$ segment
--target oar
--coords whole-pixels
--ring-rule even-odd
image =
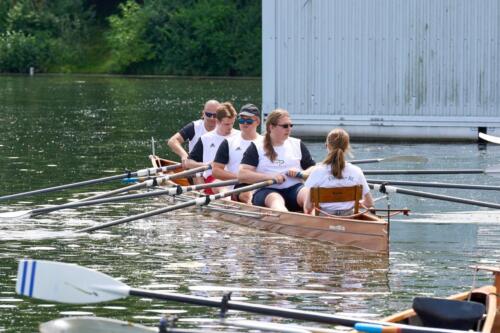
[[[127,217],[99,225],[82,229],[78,232],[89,232],[105,228],[112,226],[145,218],[176,210],[196,205],[200,206],[207,205],[212,201],[240,193],[254,190],[256,189],[274,184],[275,180],[269,180],[224,192],[205,196],[164,208]]]
[[[84,304],[105,302],[132,296],[154,299],[179,302],[196,305],[220,308],[224,311],[231,310],[245,311],[258,314],[316,322],[354,327],[355,323],[363,323],[403,327],[413,327],[392,323],[358,319],[323,313],[298,310],[234,301],[229,300],[228,296],[219,301],[203,297],[172,293],[157,292],[149,290],[132,288],[124,283],[107,275],[78,265],[27,259],[19,260],[16,287],[16,292],[21,295],[48,301],[75,304]],[[437,329],[431,329],[435,333],[458,333],[454,330]]]
[[[203,172],[212,168],[210,165],[206,165],[191,169],[181,172],[162,176],[153,178],[149,177],[138,178],[139,184],[134,184],[121,188],[103,193],[86,198],[81,200],[82,201],[94,200],[111,196],[117,194],[134,190],[142,188],[149,187],[164,185],[170,180],[186,177],[194,174]]]
[[[46,193],[62,190],[66,189],[79,187],[94,184],[101,183],[121,179],[125,177],[130,177],[154,175],[158,173],[180,168],[181,163],[172,165],[156,168],[142,169],[135,172],[131,172],[102,178],[84,181],[63,185],[41,189],[26,192],[15,194],[0,196],[0,201],[4,200],[8,200],[31,195]]]
[[[481,185],[459,184],[448,183],[432,182],[426,182],[404,181],[382,180],[367,179],[367,182],[375,184],[397,185],[410,186],[426,187],[441,188],[448,188],[467,189],[490,190],[500,190],[500,186],[486,185]]]
[[[490,175],[496,177],[500,177],[500,165],[494,165],[496,166],[489,167],[485,169],[439,169],[431,170],[433,169],[425,170],[363,170],[365,175],[382,175],[415,174],[485,174]]]
[[[426,162],[429,160],[425,157],[421,156],[403,155],[400,155],[402,156],[395,156],[384,158],[367,159],[355,160],[350,161],[350,163],[355,164],[377,163],[386,162]]]
[[[486,141],[491,143],[500,144],[500,137],[494,136],[479,132],[478,135],[478,137]]]
[[[463,198],[456,197],[436,194],[427,192],[411,190],[392,186],[387,186],[383,184],[373,184],[369,183],[370,188],[377,190],[383,193],[396,193],[428,198],[446,201],[459,203],[491,208],[500,209],[500,204],[467,199]]]
[[[170,188],[165,190],[161,190],[143,193],[118,196],[110,198],[106,198],[84,201],[80,201],[49,207],[39,208],[31,210],[27,210],[11,212],[0,213],[0,219],[5,218],[11,218],[30,217],[48,213],[64,209],[75,208],[93,205],[137,199],[165,195],[179,195],[186,192],[195,191],[211,188],[229,186],[238,184],[238,180],[229,180],[204,184],[186,186],[184,187],[179,186]]]

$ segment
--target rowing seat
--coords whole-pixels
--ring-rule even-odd
[[[359,202],[362,197],[362,185],[357,185],[350,187],[336,187],[332,188],[318,187],[311,188],[311,202],[314,208],[314,214],[317,215],[320,210],[319,203],[336,202],[354,201],[354,214],[357,214],[359,211]]]
[[[429,327],[450,329],[465,330],[476,329],[479,322],[483,317],[487,308],[482,304],[477,302],[421,297],[416,297],[413,302],[413,309],[418,315],[422,322],[423,326]]]

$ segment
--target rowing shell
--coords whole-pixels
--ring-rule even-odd
[[[368,212],[361,213],[347,217],[321,216],[315,216],[292,212],[283,212],[232,201],[220,201],[216,204],[212,204],[207,207],[211,215],[218,219],[237,224],[257,229],[291,236],[320,241],[372,251],[381,252],[388,252],[389,230],[389,224],[383,219]],[[156,156],[149,157],[155,167],[168,165],[176,163]]]
[[[456,312],[451,316],[462,319],[468,317],[472,311],[467,311],[464,313],[459,313],[464,310],[463,305],[472,301],[483,305],[485,310],[480,313],[481,319],[476,323],[474,323],[474,330],[484,333],[500,333],[500,306],[497,295],[500,288],[500,269],[496,267],[484,266],[475,267],[476,270],[483,270],[492,272],[494,275],[494,283],[491,285],[487,285],[479,288],[475,288],[471,291],[461,293],[448,297],[448,300],[461,301],[463,302],[454,302],[446,305],[448,312]],[[425,323],[425,313],[419,313],[418,316],[414,309],[410,309],[382,319],[384,321],[419,326],[423,326],[423,320]],[[441,328],[458,329],[455,327],[446,327],[447,324],[440,322]],[[451,325],[456,325],[457,319],[450,321],[447,323]],[[439,317],[433,317],[432,320],[439,322]],[[430,306],[435,308],[431,299]],[[419,305],[420,309],[423,306]],[[426,304],[421,302],[419,304]],[[462,330],[466,330],[464,327]]]

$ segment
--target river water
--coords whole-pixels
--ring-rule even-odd
[[[444,296],[469,289],[474,275],[468,265],[479,264],[500,265],[500,213],[491,209],[394,194],[389,197],[392,208],[409,207],[412,211],[409,217],[396,216],[391,221],[390,254],[380,254],[261,232],[215,220],[197,210],[185,210],[131,223],[89,235],[75,234],[78,229],[160,207],[162,203],[155,200],[143,200],[126,203],[61,211],[32,218],[0,220],[0,332],[36,332],[38,323],[65,316],[84,314],[128,320],[154,326],[163,314],[179,316],[179,326],[221,328],[214,320],[218,315],[217,310],[175,303],[136,298],[91,305],[66,305],[21,298],[15,294],[17,260],[21,258],[47,259],[88,266],[120,279],[131,286],[218,298],[230,290],[234,299],[262,304],[371,318],[378,318],[410,306],[415,295]],[[260,80],[234,80],[57,76],[18,77],[2,76],[0,83],[0,195],[4,195],[120,173],[125,169],[135,170],[150,166],[147,157],[151,150],[151,136],[157,141],[155,147],[157,155],[174,158],[163,142],[184,124],[198,116],[204,100],[213,98],[232,101],[237,107],[249,102],[261,105]],[[354,158],[359,159],[400,155],[420,155],[430,159],[427,163],[384,163],[363,165],[363,169],[484,168],[500,163],[500,146],[489,146],[481,151],[475,144],[423,144],[354,142],[353,147]],[[65,202],[119,187],[118,182],[0,202],[0,212],[9,212]],[[475,175],[415,176],[374,176],[370,178],[500,185],[500,179],[481,174]],[[451,190],[416,188],[420,190],[500,203],[498,191]],[[230,311],[231,318],[249,318],[286,322],[290,321]],[[323,143],[306,141],[317,161],[323,157]],[[384,208],[387,201],[383,198],[376,205]],[[488,281],[488,275],[480,274],[479,281]]]

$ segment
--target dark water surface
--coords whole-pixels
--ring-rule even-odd
[[[500,214],[494,210],[401,195],[391,195],[391,207],[408,207],[413,211],[411,217],[394,217],[391,224],[391,249],[389,254],[378,254],[261,232],[214,220],[197,210],[185,210],[112,228],[105,232],[85,236],[74,232],[80,228],[161,207],[161,201],[147,200],[62,211],[29,219],[0,220],[0,332],[36,332],[38,323],[65,316],[84,313],[155,325],[162,314],[178,315],[181,326],[219,327],[213,320],[219,314],[213,309],[134,298],[94,305],[65,305],[20,298],[14,293],[17,259],[25,257],[69,262],[91,267],[121,279],[130,286],[216,297],[233,290],[233,299],[284,307],[377,318],[408,307],[414,295],[443,296],[470,288],[473,278],[469,265],[478,263],[498,265],[500,260]],[[0,77],[0,195],[8,194],[120,173],[126,168],[134,170],[149,166],[147,156],[151,151],[150,138],[156,138],[156,154],[172,158],[163,141],[184,124],[198,116],[204,101],[211,98],[233,101],[237,107],[249,102],[261,105],[260,80],[222,80],[152,79],[72,76]],[[479,150],[474,144],[395,144],[355,143],[353,149],[356,159],[399,155],[421,155],[430,158],[426,164],[394,163],[363,165],[363,169],[442,168],[484,168],[500,163],[500,146]],[[82,192],[99,192],[119,187],[118,182],[103,185],[1,202],[0,211],[6,212],[62,203],[82,197]],[[485,175],[448,175],[444,176],[374,176],[370,178],[500,185],[500,179]],[[425,191],[453,195],[485,201],[500,202],[498,191],[445,190],[416,188]],[[323,158],[323,143],[307,142],[317,160]],[[244,313],[230,313],[232,317],[263,318]],[[487,281],[487,275],[481,273],[479,280]],[[377,206],[384,207],[386,200],[380,200]]]

